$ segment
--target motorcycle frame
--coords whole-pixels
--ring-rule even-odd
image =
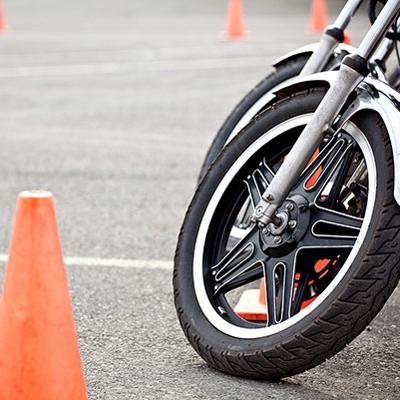
[[[282,222],[274,215],[287,196],[291,188],[299,178],[312,155],[318,147],[324,135],[328,132],[334,134],[342,125],[333,125],[341,111],[343,116],[347,111],[342,109],[349,96],[365,79],[369,73],[368,62],[372,61],[374,53],[379,44],[385,44],[385,35],[389,28],[395,20],[400,10],[400,0],[388,0],[384,7],[356,50],[354,54],[346,56],[342,62],[328,91],[310,120],[297,140],[280,168],[265,191],[253,214],[253,221],[257,222],[260,226],[264,226],[272,222],[278,225]],[[347,3],[345,7],[350,3],[354,6],[358,3],[357,8],[362,3],[354,0]],[[398,145],[394,152],[395,158],[399,156]],[[398,172],[395,177],[397,182],[395,186],[399,187]],[[399,202],[400,198],[399,193],[395,193],[395,198]],[[344,17],[343,24],[347,21]],[[395,114],[399,114],[397,108]],[[386,94],[388,89],[383,90]]]

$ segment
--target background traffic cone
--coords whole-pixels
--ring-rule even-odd
[[[248,289],[243,292],[234,310],[238,316],[248,321],[257,322],[268,321],[267,308],[265,279],[261,279],[259,282],[259,289]],[[327,268],[330,263],[330,259],[320,259],[314,264],[313,269],[318,273],[327,274]],[[301,302],[301,310],[307,307],[318,297],[316,296]],[[295,279],[300,279],[297,275]]]
[[[346,30],[344,33],[344,38],[343,43],[350,45],[352,44],[352,40],[350,35]]]
[[[265,280],[261,278],[258,289],[249,289],[244,291],[241,296],[234,310],[237,315],[246,320],[255,322],[258,321],[267,321],[266,304],[266,297]]]
[[[328,22],[327,9],[325,0],[312,0],[310,20],[310,30],[313,32],[320,33],[324,31],[326,27]]]
[[[47,192],[37,191],[35,192],[24,192],[19,195],[16,212],[14,229],[12,237],[2,296],[0,302],[0,400],[83,400],[87,398],[72,310],[64,267],[52,195]]]
[[[245,29],[244,16],[242,0],[229,0],[227,15],[227,28],[224,36],[228,39],[240,39],[246,37]]]
[[[2,33],[6,31],[6,26],[4,12],[3,2],[4,1],[0,0],[0,33]]]

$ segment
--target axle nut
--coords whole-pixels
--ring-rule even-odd
[[[286,208],[287,208],[288,211],[293,211],[294,209],[294,205],[292,203],[288,203]]]
[[[291,229],[295,229],[297,225],[297,221],[294,220],[290,220],[292,221],[289,221],[289,226]]]

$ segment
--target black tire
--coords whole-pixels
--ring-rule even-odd
[[[277,69],[266,77],[260,82],[240,101],[231,113],[226,119],[218,132],[209,148],[200,170],[199,181],[203,178],[212,162],[215,160],[224,147],[230,135],[235,127],[250,108],[263,96],[275,87],[283,82],[300,74],[300,73],[309,57],[309,55],[302,55],[288,61],[278,66]]]
[[[379,116],[373,113],[364,114],[353,122],[362,130],[371,147],[377,168],[377,186],[375,205],[366,235],[357,255],[346,274],[323,302],[308,314],[287,329],[268,336],[254,339],[246,339],[230,336],[217,329],[206,317],[201,309],[195,292],[193,279],[193,258],[199,227],[207,206],[221,179],[246,148],[271,128],[301,112],[313,112],[324,95],[324,89],[314,89],[293,96],[277,104],[273,110],[268,110],[249,126],[229,144],[211,167],[198,188],[186,215],[180,234],[176,252],[173,282],[176,308],[181,326],[188,340],[199,355],[213,368],[236,376],[260,379],[275,379],[290,376],[315,367],[341,350],[364,330],[381,309],[397,285],[399,278],[400,209],[393,197],[393,158],[389,136]]]

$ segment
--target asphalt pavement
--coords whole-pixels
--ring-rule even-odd
[[[307,31],[309,0],[245,0],[247,40],[227,43],[222,38],[225,22],[226,1],[218,0],[112,0],[34,0],[4,1],[8,31],[0,37],[0,174],[2,185],[0,196],[0,254],[7,252],[16,197],[21,190],[39,188],[52,191],[56,198],[59,223],[65,255],[75,260],[67,267],[88,390],[91,399],[289,399],[400,399],[399,311],[400,295],[397,290],[370,328],[341,353],[321,366],[301,375],[275,383],[244,380],[224,375],[208,368],[186,342],[175,316],[171,284],[172,260],[177,235],[186,207],[195,188],[197,175],[207,148],[224,118],[242,96],[269,72],[272,60],[288,51],[318,39]],[[368,26],[365,14],[361,14],[353,23],[352,36],[356,42]],[[336,14],[343,1],[328,1],[332,17]]]

